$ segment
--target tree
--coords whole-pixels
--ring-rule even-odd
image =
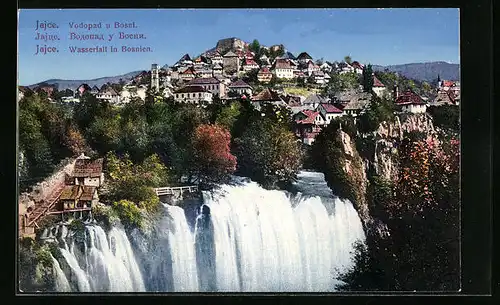
[[[348,55],[344,57],[344,61],[349,64],[353,63],[352,62],[352,60],[350,56]]]
[[[215,183],[220,183],[226,181],[230,175],[236,170],[236,157],[230,153],[230,149],[231,137],[229,131],[224,127],[214,124],[202,124],[196,128],[192,139],[193,157],[192,169],[202,187],[212,186]]]
[[[235,101],[226,106],[224,106],[220,113],[218,115],[216,119],[215,123],[221,126],[222,126],[232,132],[233,130],[234,125],[237,120],[240,113],[241,104],[237,101]]]
[[[365,67],[364,67],[362,75],[363,75],[363,90],[366,92],[371,92],[372,90],[374,81],[373,80],[373,72],[371,64],[369,64]]]
[[[236,140],[236,155],[238,159],[238,172],[242,175],[246,176],[260,183],[265,187],[270,188],[274,188],[279,184],[287,183],[294,178],[300,167],[302,162],[302,152],[300,148],[300,144],[293,133],[283,126],[274,122],[270,119],[265,117],[258,120],[254,120],[244,132],[242,136]]]
[[[254,39],[252,43],[249,46],[249,50],[253,52],[257,55],[260,51],[261,48],[260,45],[259,41],[256,39]]]

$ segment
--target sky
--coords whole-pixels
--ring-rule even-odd
[[[29,85],[49,79],[85,80],[118,75],[139,70],[149,70],[152,63],[173,65],[184,53],[194,57],[215,46],[219,39],[235,37],[251,43],[255,38],[263,45],[283,44],[285,48],[296,56],[304,50],[315,59],[340,61],[348,54],[352,59],[367,64],[386,65],[436,61],[459,63],[459,8],[438,9],[434,8],[424,9],[411,8],[407,9],[112,9],[21,9],[18,13],[18,79],[20,85]],[[151,47],[152,52],[132,53],[70,53],[69,47],[117,46],[120,51],[122,45]],[[71,31],[77,34],[104,34],[106,39],[108,34],[115,34],[113,41],[81,41],[69,39]],[[102,29],[90,30],[69,28],[71,23],[102,23]],[[144,35],[147,39],[133,40],[117,40],[118,32]],[[44,34],[57,35],[61,39],[57,42],[36,40],[37,32]],[[35,54],[38,46],[57,47],[59,53]],[[130,23],[135,22],[137,29],[113,29],[114,22]],[[36,31],[37,23],[54,22],[59,28]],[[111,23],[111,28],[106,30],[105,23]]]

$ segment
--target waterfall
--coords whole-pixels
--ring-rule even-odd
[[[71,287],[66,277],[57,260],[51,255],[51,259],[52,259],[55,278],[55,286],[57,291],[60,292],[69,292],[71,291]]]
[[[86,222],[83,241],[78,240],[76,232],[68,231],[65,225],[59,235],[62,258],[54,265],[58,292],[66,290],[71,286],[79,291],[107,292],[168,291],[272,292],[301,291],[323,292],[335,290],[338,273],[348,270],[352,265],[353,242],[366,239],[357,213],[349,201],[337,198],[327,186],[321,173],[301,172],[294,184],[297,194],[276,190],[266,190],[248,179],[235,179],[234,183],[220,186],[211,192],[203,192],[201,206],[197,215],[189,217],[186,208],[164,204],[163,214],[158,221],[152,222],[153,228],[148,234],[136,230],[128,233],[120,226],[113,227],[107,232],[96,223]]]

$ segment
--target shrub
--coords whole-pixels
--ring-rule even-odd
[[[113,203],[113,208],[117,213],[120,219],[124,224],[125,226],[130,227],[141,227],[143,222],[143,216],[140,209],[135,203],[128,200],[121,200]]]

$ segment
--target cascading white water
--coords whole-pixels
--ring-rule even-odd
[[[114,227],[107,233],[99,226],[90,223],[86,227],[85,244],[78,248],[73,240],[60,249],[65,262],[59,261],[61,272],[56,271],[60,287],[65,287],[63,276],[79,291],[228,291],[269,292],[292,291],[335,291],[336,275],[350,267],[354,241],[365,239],[361,221],[351,203],[335,197],[326,185],[322,174],[302,171],[295,186],[299,192],[296,196],[283,191],[262,189],[256,182],[242,181],[232,185],[222,185],[214,191],[203,193],[203,212],[193,219],[187,219],[185,212],[182,208],[165,204],[164,216],[154,224],[154,233],[147,236],[143,234],[132,234],[131,244],[124,230],[120,227]]]
[[[51,255],[55,277],[55,287],[58,292],[69,292],[71,291],[71,287],[66,277],[57,260]]]
[[[355,241],[364,239],[363,228],[357,213],[349,202],[334,198],[303,196],[295,206],[285,192],[264,190],[257,183],[252,182],[237,186],[224,185],[212,194],[205,194],[205,204],[209,207],[214,230],[217,291],[333,291],[336,283],[335,276],[339,271],[344,271],[351,266],[352,246]],[[327,207],[334,212],[329,215]]]

